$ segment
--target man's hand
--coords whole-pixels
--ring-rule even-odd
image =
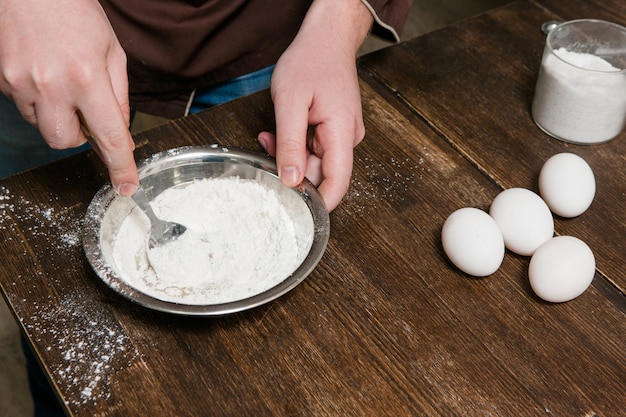
[[[14,102],[25,119],[38,128],[46,141],[52,148],[61,149],[81,146],[87,139],[87,129],[91,130],[93,137],[92,143],[108,168],[113,185],[121,195],[133,195],[139,182],[133,154],[134,145],[128,129],[130,118],[126,57],[100,4],[95,0],[57,0],[50,2],[35,0],[0,0],[0,90]],[[78,116],[80,111],[89,127],[82,126]]]
[[[266,132],[260,133],[258,139],[268,153],[276,156],[279,174],[284,184],[295,187],[306,176],[316,184],[324,199],[327,209],[331,212],[339,203],[349,188],[353,162],[353,148],[364,138],[360,91],[356,69],[356,54],[371,26],[373,17],[360,0],[315,0],[312,5],[297,36],[278,61],[273,75],[271,89],[276,115],[276,136]]]

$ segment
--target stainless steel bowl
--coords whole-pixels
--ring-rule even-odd
[[[294,189],[283,186],[278,178],[275,160],[265,155],[240,149],[226,148],[211,146],[177,148],[156,154],[138,164],[139,175],[143,186],[150,199],[169,188],[198,179],[238,177],[242,179],[253,180],[274,191],[293,221],[299,248],[299,265],[295,271],[276,286],[256,295],[236,301],[220,304],[200,305],[180,304],[159,299],[138,290],[125,281],[117,271],[112,258],[113,243],[102,236],[114,235],[134,205],[132,199],[119,196],[110,185],[103,186],[94,197],[88,208],[84,218],[83,245],[87,259],[101,280],[119,294],[141,305],[153,309],[177,314],[207,316],[229,314],[249,309],[271,301],[290,291],[305,279],[317,265],[326,248],[330,231],[329,216],[322,199],[316,188],[307,179]]]

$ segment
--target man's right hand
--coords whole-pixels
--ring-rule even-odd
[[[126,57],[102,8],[97,0],[57,0],[50,2],[35,0],[0,0],[0,90],[15,103],[24,118],[39,129],[46,142],[53,148],[62,149],[80,146],[87,140],[89,130],[93,136],[92,144],[108,168],[112,184],[121,195],[132,195],[138,184],[138,176],[133,154],[134,145],[129,131],[130,113]],[[79,117],[80,111],[89,127],[83,126]]]

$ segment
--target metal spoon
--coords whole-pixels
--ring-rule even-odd
[[[149,249],[159,246],[161,246],[176,239],[186,232],[186,227],[178,223],[163,220],[156,216],[149,202],[141,185],[132,197],[135,202],[139,207],[147,216],[150,220],[151,226],[148,245]]]
[[[165,244],[176,239],[186,231],[186,227],[178,223],[165,221],[156,216],[149,202],[141,185],[141,183],[132,198],[135,202],[150,220],[151,226],[149,238],[149,249]],[[79,120],[85,131],[89,141],[91,142],[95,151],[100,154],[96,141],[94,139],[95,137],[81,111],[76,111]]]

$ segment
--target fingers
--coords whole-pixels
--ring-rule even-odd
[[[81,111],[69,106],[49,105],[45,102],[33,107],[33,111],[29,115],[28,120],[39,128],[51,148],[62,149],[77,147],[83,145],[88,139],[94,150],[107,166],[112,184],[120,195],[127,196],[134,194],[139,183],[136,165],[133,156],[134,144],[128,128],[127,117],[113,94],[104,94],[101,99],[95,98],[97,104],[93,105],[86,103],[82,106],[85,114],[80,118]],[[108,115],[103,119],[102,114]]]
[[[353,149],[362,139],[364,135],[362,124],[357,123],[356,130],[337,131],[337,133],[333,133],[333,129],[323,125],[318,125],[314,130],[311,145],[306,152],[306,167],[305,172],[306,178],[316,186],[322,195],[327,209],[331,211],[337,207],[347,192],[349,188],[353,166]],[[275,155],[277,146],[276,137],[270,132],[261,132],[257,138],[268,154]],[[328,149],[324,149],[319,143],[329,143]],[[311,152],[316,148],[318,152]],[[351,136],[355,139],[350,140]]]
[[[322,155],[317,154],[321,160],[321,166],[322,180],[318,187],[318,191],[322,194],[326,207],[330,211],[334,210],[339,204],[347,192],[350,184],[353,165],[353,147],[356,142],[353,129],[337,129],[327,124],[322,124],[317,126],[315,134],[316,138],[315,141],[328,144]]]
[[[127,70],[127,58],[120,45],[120,48],[112,48],[109,54],[108,64],[107,67],[111,84],[115,98],[124,118],[124,123],[126,127],[130,126],[130,108],[128,79]]]
[[[78,120],[79,130],[88,136],[93,148],[108,168],[111,183],[121,196],[132,196],[137,189],[139,182],[133,153],[134,145],[129,129],[129,119],[130,114],[127,90],[127,83],[105,70],[98,79],[108,79],[112,82],[109,87],[96,90],[79,102],[79,108],[75,113],[74,119]],[[125,71],[122,78],[126,79]],[[119,68],[118,65],[111,68]]]
[[[284,96],[274,96],[275,113],[276,117],[276,135],[277,141],[275,150],[276,154],[277,166],[280,179],[287,187],[295,187],[303,180],[306,170],[306,138],[308,123],[308,108],[292,104],[297,103],[301,106],[305,103],[301,100],[293,100]]]
[[[257,137],[257,139],[262,146],[269,155],[274,156],[276,155],[276,141],[275,137],[272,133],[268,132],[261,132]]]
[[[316,186],[320,184],[323,178],[322,172],[321,159],[319,157],[307,150],[307,159],[305,177]],[[275,135],[269,132],[260,132],[257,139],[269,155],[274,156],[276,155],[276,139]]]
[[[35,104],[18,104],[19,109],[25,119],[38,128],[50,147],[54,149],[63,149],[79,147],[89,140],[97,154],[107,166],[112,184],[120,195],[127,196],[133,195],[139,185],[137,170],[133,155],[134,145],[129,129],[130,112],[127,94],[116,95],[112,89],[106,89],[91,91],[77,105],[80,109],[70,105],[42,100]],[[122,82],[122,89],[127,88]]]
[[[63,149],[79,147],[87,141],[87,137],[81,129],[79,120],[77,119],[74,108],[66,105],[48,103],[44,101],[34,106],[33,116],[31,118],[50,147],[54,149]]]
[[[321,158],[314,154],[309,154],[307,159],[307,163],[306,178],[317,187],[323,181],[322,160]]]
[[[139,186],[139,179],[133,153],[135,146],[129,129],[130,121],[130,104],[128,96],[128,78],[126,72],[126,56],[120,48],[113,48],[109,54],[106,76],[110,83],[110,87],[102,98],[95,103],[88,103],[84,108],[97,112],[93,114],[83,114],[89,125],[99,152],[100,157],[107,166],[112,185],[121,196],[132,196]]]
[[[83,115],[91,136],[90,142],[107,167],[112,185],[121,196],[132,196],[137,189],[139,182],[138,175],[133,153],[134,146],[123,110],[119,106],[114,96],[109,96],[109,104],[107,108],[112,109],[108,114],[108,118],[102,118],[102,113],[92,110],[100,106],[90,105],[84,106]]]

